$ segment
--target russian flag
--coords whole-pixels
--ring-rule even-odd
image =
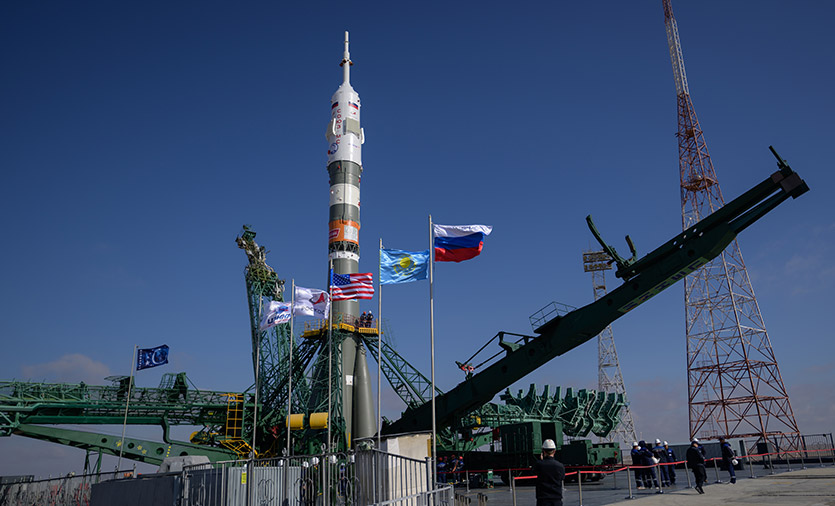
[[[479,255],[483,247],[483,238],[491,233],[493,226],[481,225],[438,225],[433,225],[435,262],[441,262],[448,261],[459,262],[473,258]]]

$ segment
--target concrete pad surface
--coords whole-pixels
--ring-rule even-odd
[[[821,506],[835,506],[835,467],[826,467],[794,471],[753,479],[740,477],[735,484],[726,483],[710,484],[704,487],[705,493],[700,495],[693,489],[678,490],[661,494],[643,496],[635,500],[625,500],[613,503],[620,506],[630,504],[643,506],[666,505],[677,506],[682,505],[693,506],[706,505],[717,506],[750,505],[754,504],[767,505]],[[570,502],[564,502],[565,506],[570,506]]]
[[[601,484],[584,484],[581,502],[577,483],[565,485],[563,506],[602,506],[606,505],[631,506],[744,506],[752,505],[771,506],[835,506],[835,467],[828,465],[824,467],[812,467],[802,470],[780,472],[776,474],[761,474],[756,478],[752,478],[746,473],[738,473],[737,483],[733,484],[727,483],[727,475],[723,472],[721,476],[724,482],[718,483],[711,479],[704,487],[705,493],[701,495],[689,487],[683,472],[679,475],[679,484],[665,490],[664,494],[658,494],[651,490],[632,490],[633,498],[629,500],[625,482],[621,479],[615,483],[609,478]],[[478,494],[487,500],[486,506],[534,506],[536,502],[534,486],[523,486],[516,489],[516,504],[508,487],[497,487],[493,489],[472,489],[469,493],[456,487],[456,494],[469,496],[472,506],[478,505]]]

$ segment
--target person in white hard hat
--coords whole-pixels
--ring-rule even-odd
[[[641,449],[639,444],[637,441],[632,443],[632,449],[630,453],[633,466],[642,466],[643,457],[641,453]],[[645,474],[645,469],[642,467],[635,467],[634,472],[636,483],[636,488],[639,490],[644,490],[645,488],[644,478]]]
[[[563,488],[563,481],[565,477],[565,469],[564,465],[555,459],[556,447],[555,442],[549,438],[542,442],[542,452],[539,460],[534,463],[532,469],[536,475],[536,502],[537,506],[562,506]]]
[[[652,448],[653,458],[657,461],[659,472],[659,478],[662,486],[670,486],[670,482],[668,470],[669,466],[665,465],[667,460],[666,455],[666,451],[660,439],[656,439],[654,447]]]
[[[663,446],[665,450],[666,455],[666,459],[665,461],[669,464],[668,469],[668,476],[670,479],[670,484],[674,485],[676,481],[676,474],[675,470],[676,456],[674,450],[670,448],[667,441],[663,441]]]
[[[652,450],[644,440],[638,441],[639,447],[640,466],[644,466],[643,471],[644,488],[648,489],[653,488],[657,489],[657,493],[662,493],[656,475],[654,458]]]
[[[691,468],[696,482],[695,489],[699,494],[704,494],[704,491],[702,487],[706,480],[705,458],[703,451],[700,447],[698,439],[694,438],[691,442],[691,446],[687,449],[686,456],[687,465]]]

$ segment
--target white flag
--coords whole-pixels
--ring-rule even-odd
[[[330,304],[330,297],[327,291],[296,286],[295,291],[293,314],[300,315],[312,316],[320,318],[327,318],[329,314]]]
[[[270,301],[269,305],[263,316],[259,326],[259,330],[265,330],[276,325],[289,322],[292,316],[292,303],[276,301]]]

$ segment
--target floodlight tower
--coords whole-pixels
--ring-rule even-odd
[[[613,431],[606,436],[601,438],[601,442],[624,442],[628,448],[630,443],[637,440],[633,418],[630,410],[613,335],[611,325],[608,325],[598,336],[598,391],[609,393],[623,394],[625,405],[621,411],[620,422]],[[590,251],[583,254],[584,271],[592,273],[593,292],[595,301],[605,296],[607,292],[605,280],[605,271],[612,269],[610,256],[602,251]]]
[[[781,449],[797,449],[799,441],[799,431],[779,369],[737,241],[733,240],[724,252],[685,279],[689,422],[690,436],[709,439],[725,436],[740,438],[755,437],[760,441],[776,442]],[[687,229],[725,204],[701,128],[690,97],[676,21],[672,13],[671,0],[662,0],[666,30],[677,95],[679,163],[683,230]]]

